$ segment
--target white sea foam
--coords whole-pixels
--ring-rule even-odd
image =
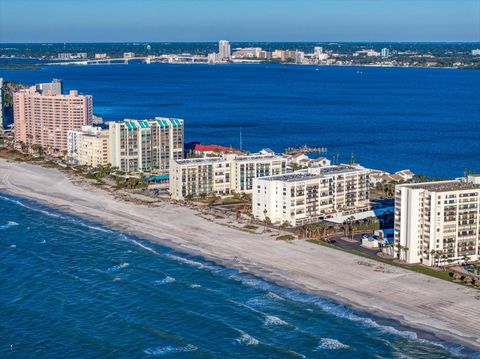
[[[318,307],[323,311],[335,316],[353,321],[365,327],[377,329],[382,332],[400,336],[412,340],[441,347],[452,352],[448,346],[441,343],[419,338],[416,332],[408,330],[400,330],[388,325],[383,325],[370,318],[361,316],[354,313],[354,311],[342,305],[335,303],[291,289],[279,287],[275,285],[254,277],[242,275],[238,273],[229,276],[229,277],[240,282],[245,285],[261,289],[277,295],[282,298],[286,298],[298,302],[314,305]]]
[[[242,344],[249,346],[251,345],[255,346],[259,345],[260,342],[258,340],[244,332],[241,332],[241,335],[237,338],[235,340],[237,343]]]
[[[340,342],[339,340],[330,338],[321,338],[319,345],[316,347],[315,351],[322,350],[333,350],[346,349],[350,348],[349,346]]]
[[[185,346],[174,347],[176,346],[170,346],[156,347],[145,349],[144,352],[145,354],[153,356],[161,356],[176,353],[192,352],[197,350],[198,348],[193,345],[189,344]]]
[[[159,253],[152,248],[145,245],[137,241],[132,239],[131,242],[144,249],[148,251],[158,255]]]
[[[124,262],[124,263],[119,264],[111,267],[106,270],[108,273],[117,271],[123,268],[125,268],[129,266],[129,264],[128,262]]]
[[[0,227],[0,231],[1,230],[7,229],[11,227],[12,227],[20,225],[16,222],[12,221],[8,221],[5,225],[1,225]]]
[[[198,284],[190,284],[189,287],[192,288],[199,288],[202,286]]]
[[[172,277],[168,276],[164,278],[163,279],[154,281],[154,285],[160,285],[172,283],[176,282],[176,279]]]
[[[46,240],[43,240],[39,243],[43,244],[46,244]]]
[[[198,261],[193,260],[179,256],[171,254],[166,254],[167,257],[178,262],[179,262],[190,265],[194,267],[202,269],[206,269],[212,272],[217,273],[222,271],[222,268],[218,266],[211,265],[206,263],[202,263]]]
[[[16,248],[17,246],[13,244],[14,245],[10,245],[10,248]]]
[[[102,227],[91,225],[85,224],[81,222],[77,221],[76,222],[80,224],[85,225],[89,228],[95,230],[106,233],[113,233],[113,231]]]
[[[268,315],[265,317],[264,324],[268,326],[271,325],[280,325],[287,326],[288,324],[288,323],[281,319],[275,316],[271,315]]]

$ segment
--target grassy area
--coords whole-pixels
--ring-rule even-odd
[[[276,238],[276,240],[291,241],[295,239],[296,238],[292,235],[287,234],[285,235],[281,235]]]
[[[451,273],[452,272],[444,271],[440,271],[418,264],[412,264],[414,265],[409,265],[401,266],[407,269],[411,270],[415,272],[420,273],[434,277],[445,280],[452,281],[453,283],[453,279]],[[459,282],[454,282],[457,283]]]
[[[441,270],[436,270],[432,268],[418,264],[414,264],[410,265],[397,263],[392,261],[375,256],[369,255],[365,253],[358,250],[353,249],[349,249],[343,248],[333,244],[330,244],[320,240],[308,240],[308,242],[339,250],[362,257],[370,259],[387,264],[402,268],[433,277],[444,280],[454,283],[464,285],[462,282],[454,281],[452,276],[452,272]]]

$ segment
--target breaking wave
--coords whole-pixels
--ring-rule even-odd
[[[192,352],[197,350],[198,348],[193,345],[189,344],[185,346],[177,346],[179,347],[171,346],[157,347],[145,349],[144,353],[151,356],[161,356],[175,353],[179,353]]]
[[[129,266],[129,264],[128,262],[124,262],[114,266],[110,267],[105,271],[108,273],[115,272],[123,268],[125,268]]]
[[[346,349],[350,348],[349,346],[340,342],[339,340],[330,338],[322,338],[319,344],[315,350],[315,351],[322,350],[333,350]]]
[[[8,221],[5,225],[1,225],[0,228],[0,230],[4,230],[9,228],[12,227],[20,225],[16,222],[12,221]]]
[[[163,279],[154,281],[154,285],[159,285],[172,283],[176,282],[176,279],[172,277],[168,276],[164,278]]]
[[[241,335],[237,338],[235,340],[237,343],[249,346],[256,346],[260,344],[259,340],[258,340],[244,332],[241,332]]]

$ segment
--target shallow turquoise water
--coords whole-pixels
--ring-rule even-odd
[[[383,323],[326,300],[274,285],[251,276],[117,232],[100,225],[49,208],[32,201],[2,194],[0,200],[0,358],[134,358],[157,357],[181,358],[450,358],[459,355],[473,357],[475,353],[463,350],[461,346],[418,338],[414,331]]]

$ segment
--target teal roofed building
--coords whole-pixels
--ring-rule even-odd
[[[129,119],[119,122],[109,122],[110,151],[112,166],[128,173],[145,172],[157,172],[159,175],[168,174],[171,160],[182,159],[184,154],[184,120],[174,118],[156,117],[153,119],[141,120]]]

